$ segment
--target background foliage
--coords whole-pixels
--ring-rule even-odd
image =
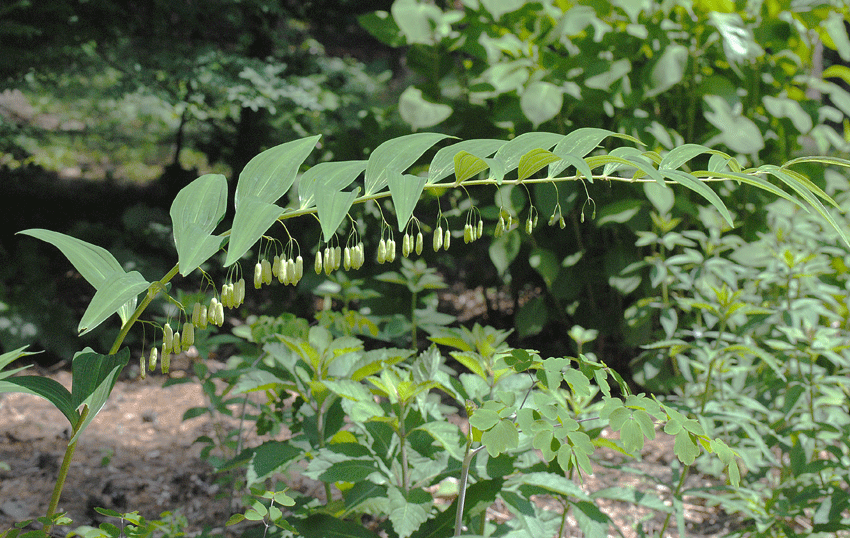
[[[595,506],[598,499],[628,500],[665,514],[664,528],[684,528],[683,496],[701,496],[732,514],[738,536],[828,535],[847,528],[847,323],[845,219],[831,209],[814,216],[772,194],[728,181],[711,187],[726,203],[719,206],[685,189],[607,181],[519,184],[553,163],[545,152],[607,165],[603,174],[648,175],[666,169],[736,173],[739,165],[758,178],[803,153],[842,154],[846,151],[850,41],[845,30],[846,6],[828,2],[568,2],[406,1],[378,4],[229,2],[205,3],[14,3],[3,12],[0,70],[7,87],[21,89],[36,107],[29,117],[1,114],[2,171],[16,196],[55,184],[43,171],[79,166],[81,175],[106,178],[88,199],[89,183],[43,202],[34,216],[8,210],[9,231],[44,226],[108,248],[128,299],[149,277],[168,273],[174,239],[183,277],[200,266],[213,284],[237,280],[220,263],[302,254],[308,268],[300,286],[258,290],[233,314],[237,327],[198,332],[197,349],[234,352],[222,372],[198,363],[187,382],[201,382],[210,404],[185,416],[241,416],[249,425],[198,441],[233,496],[245,493],[240,524],[317,536],[329,529],[365,536],[364,520],[392,536],[449,536],[459,511],[468,532],[489,535],[556,534],[566,519],[531,502],[531,495],[554,495],[587,536],[606,535],[611,521]],[[91,329],[112,314],[82,282],[77,286],[43,266],[67,267],[60,257],[4,236],[3,250],[18,263],[4,268],[0,339],[8,364],[21,346],[34,341],[69,360],[81,346],[75,329]],[[574,481],[589,472],[595,449],[604,446],[632,456],[657,429],[675,437],[678,460],[667,498],[579,490]],[[370,254],[359,273],[311,274],[314,249],[361,244],[369,254],[406,227],[411,215],[417,232],[450,231],[452,253],[381,267]],[[458,281],[480,291],[488,310],[480,321],[462,326],[440,309],[440,290]],[[163,324],[208,295],[189,278],[150,303],[151,322]],[[805,161],[794,166],[814,183],[787,183],[799,195],[822,188],[846,208],[844,175]],[[325,500],[282,493],[274,472],[301,465],[325,487]],[[437,187],[438,142],[448,134],[469,141],[466,164],[448,155],[445,171],[465,188]],[[111,389],[113,371],[105,370],[88,389],[49,392],[73,426],[81,393]],[[566,148],[555,143],[586,126],[621,134]],[[484,509],[498,498],[515,516],[499,526],[486,521]],[[687,475],[727,476],[730,484],[691,490]],[[451,488],[457,499],[445,512],[433,506],[432,488]],[[361,195],[393,194],[349,209],[357,194],[347,188],[363,172]],[[108,515],[152,531],[166,524],[112,511]],[[485,241],[462,242],[464,226],[482,219]],[[280,164],[288,185],[266,189],[264,173]],[[113,334],[100,327],[84,342],[104,352]],[[116,191],[113,183],[157,177],[152,187]],[[273,241],[257,241],[280,214],[289,215]],[[366,47],[352,16],[387,48]],[[3,390],[31,388],[4,371]],[[85,207],[65,221],[57,209],[71,202]],[[208,263],[230,228],[228,253]],[[536,215],[561,226],[523,228]],[[649,146],[629,149],[622,136],[635,136]],[[86,372],[94,352],[70,363]],[[245,447],[248,426],[264,443]],[[603,424],[620,433],[615,442],[601,435]],[[94,281],[76,269],[100,293],[111,280]],[[84,531],[117,536],[118,526]],[[52,114],[62,119],[53,126],[36,121]],[[314,210],[320,220],[289,217]],[[468,432],[448,420],[468,418]],[[95,415],[102,394],[86,403]],[[468,477],[468,490],[447,479]],[[734,231],[719,213],[728,207]]]

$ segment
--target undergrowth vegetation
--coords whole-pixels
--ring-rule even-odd
[[[423,79],[402,93],[398,111],[414,130],[437,127],[444,131],[387,136],[364,158],[328,151],[316,124],[298,119],[297,138],[261,152],[243,167],[233,190],[223,174],[203,174],[178,191],[155,237],[174,244],[165,268],[66,234],[39,228],[19,232],[56,247],[95,292],[77,323],[77,333],[108,332],[110,343],[74,354],[70,389],[47,377],[23,375],[17,361],[31,353],[24,347],[0,355],[0,392],[22,392],[48,399],[69,422],[73,431],[44,518],[21,522],[1,536],[45,538],[62,525],[81,537],[208,535],[427,538],[451,536],[565,536],[571,520],[587,538],[625,533],[600,506],[606,501],[625,502],[662,516],[661,527],[635,520],[629,530],[640,536],[686,535],[685,499],[699,498],[727,516],[732,536],[831,536],[850,529],[850,354],[850,257],[846,235],[850,161],[834,156],[797,157],[803,147],[830,154],[848,145],[831,124],[850,111],[845,90],[823,78],[849,78],[846,66],[810,73],[815,35],[842,57],[850,57],[843,12],[835,8],[807,11],[767,1],[736,11],[730,2],[668,2],[654,8],[623,2],[597,3],[465,1],[456,11],[413,0],[396,0],[391,11],[362,17],[364,26],[392,46],[407,46],[409,66]],[[141,375],[169,375],[171,357],[194,347],[202,357],[227,345],[230,352],[222,369],[195,360],[191,377],[166,379],[165,384],[200,383],[208,405],[187,410],[184,420],[204,416],[216,426],[196,443],[232,502],[234,515],[215,530],[195,529],[182,517],[99,510],[111,522],[75,528],[60,506],[77,441],[107,401],[119,375],[132,360]],[[511,286],[516,310],[509,326],[462,324],[438,310],[437,295],[452,271],[473,287]],[[671,474],[653,490],[589,489],[586,479],[613,452],[622,471],[659,481],[630,463],[652,438],[672,437]],[[255,73],[243,78],[271,93],[230,95],[244,106],[251,96],[269,109],[302,94],[295,86],[311,82]],[[323,304],[313,320],[300,311],[272,312],[255,299],[271,289],[297,301]],[[604,337],[636,352],[626,373],[595,349]],[[322,484],[317,496],[289,488],[286,479],[295,472]],[[497,503],[512,513],[507,522],[487,518],[487,509]],[[807,97],[809,88],[830,95],[834,107]],[[710,485],[691,486],[694,474],[709,478]],[[103,325],[117,314],[121,323],[107,332]]]

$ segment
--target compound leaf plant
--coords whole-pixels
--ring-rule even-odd
[[[425,351],[386,349],[366,351],[360,339],[294,323],[294,328],[256,339],[264,351],[252,372],[241,379],[238,392],[275,391],[298,395],[303,423],[290,442],[270,441],[239,454],[231,464],[247,465],[249,486],[262,482],[294,461],[308,461],[306,475],[325,483],[325,506],[259,488],[245,515],[231,521],[249,520],[314,537],[329,529],[358,536],[375,536],[353,518],[364,513],[374,516],[394,535],[424,537],[508,532],[510,527],[491,528],[485,517],[485,508],[499,498],[512,510],[520,527],[536,517],[535,529],[558,531],[570,509],[587,536],[606,534],[610,521],[574,481],[592,472],[590,457],[599,445],[635,455],[660,427],[675,438],[675,452],[685,471],[704,450],[716,454],[733,488],[739,484],[738,454],[721,440],[709,437],[697,411],[665,404],[648,395],[634,394],[620,375],[580,347],[594,338],[577,329],[569,334],[579,343],[578,357],[541,358],[534,349],[511,349],[504,343],[507,333],[489,328],[442,328],[431,334],[432,346]],[[223,310],[243,303],[246,285],[242,267],[247,253],[260,244],[258,259],[250,260],[256,289],[275,279],[295,286],[307,267],[326,274],[362,267],[367,254],[355,220],[347,216],[354,204],[374,204],[381,219],[376,262],[394,263],[400,238],[402,257],[421,255],[426,241],[435,251],[448,250],[455,237],[471,242],[483,236],[485,223],[474,205],[466,211],[464,229],[453,231],[440,206],[433,220],[415,212],[423,193],[439,194],[452,190],[549,184],[555,194],[562,183],[629,182],[684,187],[702,197],[732,227],[735,220],[711,184],[730,181],[760,189],[820,215],[849,243],[831,212],[835,201],[793,166],[806,162],[850,167],[850,161],[829,157],[804,157],[784,164],[745,168],[732,155],[697,144],[682,145],[663,154],[644,150],[638,138],[598,128],[581,128],[566,134],[532,131],[509,140],[483,139],[458,141],[447,135],[423,132],[387,140],[364,161],[324,162],[298,174],[320,136],[310,136],[274,147],[253,158],[238,177],[231,230],[216,233],[227,209],[228,185],[223,175],[201,175],[177,194],[170,211],[178,262],[166,274],[151,282],[136,271],[127,272],[106,249],[42,228],[20,232],[56,246],[96,291],[78,327],[80,334],[91,331],[117,312],[122,325],[107,355],[84,349],[72,361],[73,384],[70,391],[46,377],[18,375],[19,369],[0,371],[0,392],[26,392],[50,400],[74,428],[46,515],[45,534],[57,519],[60,496],[77,440],[106,401],[131,352],[122,341],[158,295],[179,306],[176,331],[167,322],[160,328],[162,343],[140,357],[141,374],[159,364],[167,374],[170,356],[193,344],[195,331],[224,322]],[[531,234],[540,216],[564,227],[559,207],[541,216],[531,200],[521,215],[502,207],[491,223],[495,238],[515,228]],[[209,301],[189,309],[170,297],[170,282],[178,276],[201,279],[213,291]],[[287,226],[292,219],[311,215],[319,220],[322,232],[310,260]],[[539,517],[530,495],[551,495],[563,501],[562,519]],[[454,503],[441,512],[427,488],[439,486],[449,477],[457,478]],[[218,258],[228,270],[228,282],[212,286],[202,266]],[[437,346],[446,347],[464,372],[454,376]],[[28,352],[21,349],[0,356],[0,370]],[[598,146],[608,138],[632,143],[604,153]],[[469,418],[466,429],[446,420],[453,412]],[[602,438],[603,427],[619,432],[619,440]],[[670,514],[670,509],[659,501],[651,505]],[[286,242],[275,238],[282,227]],[[396,219],[385,216],[392,206]],[[343,495],[334,501],[334,487]]]

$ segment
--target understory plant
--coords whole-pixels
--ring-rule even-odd
[[[244,483],[258,488],[239,519],[256,522],[262,534],[283,532],[314,536],[337,534],[410,537],[563,533],[570,513],[587,536],[606,536],[611,521],[594,500],[623,493],[585,491],[579,484],[592,471],[591,456],[603,445],[631,457],[660,429],[675,437],[674,451],[681,464],[689,467],[705,452],[713,453],[711,464],[724,470],[731,488],[740,489],[739,461],[754,469],[751,453],[730,448],[730,438],[709,414],[719,393],[711,392],[699,407],[633,392],[619,374],[585,351],[568,357],[543,357],[534,349],[512,349],[505,344],[506,332],[488,327],[428,327],[429,347],[418,349],[417,292],[433,275],[414,265],[384,279],[405,284],[412,293],[409,349],[366,345],[363,339],[376,323],[352,311],[313,326],[293,318],[259,319],[242,332],[250,353],[233,359],[227,394],[208,389],[217,399],[211,407],[220,411],[235,403],[255,406],[262,442],[248,447],[238,433],[221,457],[220,468],[246,468]],[[83,335],[118,313],[121,325],[107,354],[87,349],[73,357],[71,391],[50,378],[0,373],[0,391],[27,392],[48,399],[69,421],[74,429],[46,512],[47,524],[36,535],[48,535],[60,512],[61,494],[77,441],[108,398],[116,378],[132,357],[124,337],[139,324],[153,327],[154,343],[134,354],[141,372],[157,368],[167,375],[171,357],[201,341],[211,326],[223,326],[226,311],[239,307],[252,287],[298,284],[307,271],[329,276],[358,270],[370,256],[380,265],[423,255],[426,248],[451,252],[451,243],[478,241],[489,228],[496,237],[518,229],[527,234],[546,223],[564,226],[559,206],[541,214],[530,201],[522,215],[501,209],[487,220],[471,205],[459,223],[446,217],[438,199],[436,215],[416,213],[422,194],[513,186],[520,192],[542,183],[556,193],[563,184],[606,182],[643,183],[694,190],[730,227],[735,220],[711,183],[734,182],[754,187],[816,213],[847,244],[842,226],[823,204],[836,205],[829,195],[793,167],[806,162],[850,167],[850,161],[825,157],[800,158],[785,164],[743,168],[733,155],[688,143],[663,154],[626,145],[607,153],[594,150],[609,137],[639,145],[637,138],[589,127],[566,134],[531,132],[509,140],[481,139],[454,141],[442,134],[418,133],[385,141],[364,161],[325,161],[299,174],[300,167],[321,138],[317,135],[287,142],[258,154],[241,172],[234,192],[235,213],[229,229],[218,229],[228,205],[228,185],[223,175],[201,175],[177,194],[170,210],[177,261],[167,273],[150,282],[139,271],[124,269],[105,248],[41,228],[21,232],[56,246],[96,291],[77,328]],[[282,491],[271,483],[279,471],[295,470],[323,484],[324,494],[313,498]],[[367,204],[377,216],[377,251],[366,253],[358,221],[349,217],[353,204]],[[319,238],[295,237],[293,218],[317,218],[322,232]],[[509,507],[515,518],[499,525],[486,519],[487,508],[498,500]],[[159,296],[174,308],[166,319],[146,319],[148,306]],[[634,499],[683,520],[681,501],[670,510],[652,495]],[[564,508],[559,513],[543,510],[531,499],[535,495],[552,495]],[[176,278],[197,287],[198,295],[180,295],[171,287]],[[226,280],[216,283],[206,271],[215,263],[227,268]],[[579,349],[593,339],[591,334],[576,327],[571,334]],[[440,488],[448,488],[454,501],[447,507],[435,503]],[[4,367],[26,352],[22,349],[1,356]],[[266,397],[265,404],[238,397],[252,392]],[[614,431],[620,438],[603,437],[603,430]],[[198,376],[211,381],[200,364]],[[813,372],[811,360],[800,371]],[[421,167],[412,168],[427,153]]]
[[[850,529],[850,473],[850,415],[847,404],[850,388],[848,261],[847,249],[835,231],[783,199],[767,206],[768,230],[749,243],[727,228],[711,209],[701,208],[708,229],[681,231],[662,198],[657,197],[654,230],[643,232],[637,243],[651,251],[643,263],[628,268],[627,275],[641,274],[654,292],[629,309],[628,322],[637,333],[654,336],[634,363],[639,382],[667,394],[661,401],[697,411],[705,431],[727,443],[740,458],[743,473],[740,486],[685,489],[681,493],[704,498],[741,517],[744,523],[733,535],[774,537],[785,536],[831,536]],[[828,172],[827,189],[844,208],[848,202],[848,182],[842,175]],[[717,464],[700,456],[694,468],[707,473],[717,472]],[[846,217],[840,216],[837,221],[846,228]]]

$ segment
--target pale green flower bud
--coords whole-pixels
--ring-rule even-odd
[[[301,255],[298,255],[295,261],[295,268],[293,284],[295,284],[300,281],[303,276],[303,259]]]
[[[174,333],[169,323],[166,323],[163,329],[163,344],[166,351],[173,349],[174,343]]]
[[[387,253],[387,244],[386,240],[382,238],[379,243],[378,247],[377,256],[377,263],[382,264],[386,261]]]
[[[283,280],[281,270],[281,259],[279,255],[274,255],[273,261],[271,269],[272,275],[277,277],[281,283]]]
[[[387,262],[391,263],[395,261],[396,255],[396,242],[392,239],[387,240]]]
[[[208,320],[207,308],[205,305],[201,305],[197,325],[200,329],[204,330],[207,328]]]
[[[260,289],[262,285],[263,281],[262,264],[257,262],[254,269],[254,285],[255,289]]]
[[[464,227],[464,241],[465,243],[469,243],[473,240],[472,233],[472,228],[471,224],[467,223]]]
[[[178,354],[182,353],[182,344],[180,332],[176,331],[173,336],[174,336],[173,343],[173,353]]]
[[[149,361],[148,359],[149,368],[151,372],[155,371],[158,359],[158,350],[156,347],[152,347],[150,351]]]
[[[200,308],[201,306],[199,302],[196,302],[194,305],[192,315],[192,322],[197,325],[201,324],[200,323]]]
[[[316,254],[315,263],[315,270],[316,274],[321,274],[323,267],[323,263],[321,250],[318,250]]]
[[[403,257],[407,258],[410,252],[410,237],[406,232],[403,237],[402,252]]]
[[[237,282],[235,288],[235,293],[236,305],[234,306],[240,306],[244,302],[246,286],[244,278],[240,278]]]
[[[450,230],[447,229],[445,233],[443,244],[443,248],[447,251],[449,249],[451,241],[451,235]]]
[[[439,251],[443,244],[443,232],[442,227],[438,225],[433,235],[433,248],[434,252]]]
[[[217,303],[215,311],[215,324],[219,327],[223,326],[224,320],[224,311],[222,303]]]
[[[477,229],[476,238],[481,238],[483,235],[483,230],[484,224],[483,220],[479,220],[477,224]]]
[[[183,327],[182,338],[182,342],[181,342],[183,349],[187,349],[193,345],[195,340],[194,331],[194,325],[191,323],[184,323]]]
[[[424,238],[422,233],[421,231],[416,235],[415,251],[417,255],[421,255],[422,252],[424,247]]]
[[[146,369],[145,358],[144,356],[140,356],[140,379],[143,380],[146,378]]]
[[[164,375],[165,375],[169,374],[171,354],[163,353],[161,366],[161,370]]]
[[[351,267],[351,263],[352,259],[351,248],[347,245],[344,250],[343,265],[344,268],[347,272]]]
[[[272,278],[272,270],[270,262],[266,259],[261,261],[262,275],[262,282],[267,285],[271,284]]]

